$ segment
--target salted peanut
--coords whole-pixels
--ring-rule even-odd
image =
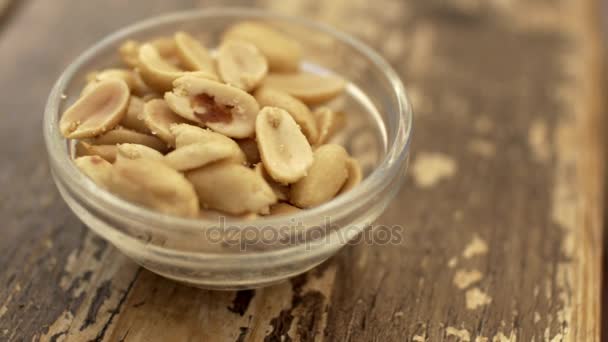
[[[99,156],[105,160],[111,163],[115,161],[117,153],[117,145],[92,145],[83,141],[79,141],[75,146],[75,157],[88,156]]]
[[[154,99],[145,103],[142,112],[143,122],[147,129],[170,146],[175,146],[175,138],[170,130],[170,126],[175,124],[186,123],[187,121],[173,112],[163,99]]]
[[[327,107],[319,107],[313,112],[316,122],[319,134],[317,145],[323,144],[329,141],[329,140],[344,124],[344,115],[340,112],[336,112],[331,109]]]
[[[236,142],[246,157],[246,161],[248,165],[253,165],[258,163],[261,161],[260,154],[258,149],[256,140],[252,138],[248,138],[246,139],[242,139],[236,140]]]
[[[330,100],[336,97],[344,91],[346,84],[342,78],[334,75],[329,75],[323,76],[311,73],[301,72],[300,73],[284,74],[271,73],[263,80],[262,84],[276,89],[280,89],[285,92],[295,97],[308,104],[316,104]]]
[[[219,48],[218,52],[217,65],[219,74],[224,83],[249,91],[256,87],[266,75],[268,71],[268,64],[264,55],[260,52],[256,46],[248,42],[228,40],[223,43]]]
[[[282,200],[283,201],[288,200],[289,192],[289,186],[283,185],[278,183],[271,178],[265,169],[263,163],[259,163],[254,166],[256,173],[266,181],[273,191],[278,200]]]
[[[145,134],[132,130],[121,127],[119,127],[90,140],[91,143],[95,145],[112,145],[128,143],[144,145],[164,153],[167,149],[167,145],[161,140],[153,136]]]
[[[135,160],[144,158],[159,161],[163,161],[165,156],[156,150],[144,145],[136,144],[126,143],[117,145],[117,150],[118,156],[126,158]]]
[[[181,147],[167,154],[164,158],[165,163],[171,167],[179,171],[185,171],[195,169],[223,159],[234,157],[234,150],[231,145],[226,144],[216,141],[209,141],[205,142],[200,142]]]
[[[319,147],[314,153],[314,162],[307,176],[291,186],[290,199],[291,203],[301,208],[310,208],[319,205],[332,199],[340,190],[348,177],[347,163],[349,158],[348,154],[342,146],[334,144],[327,144]]]
[[[363,178],[363,175],[361,167],[358,161],[352,157],[347,159],[347,169],[348,177],[339,192],[339,195],[349,191],[361,182]]]
[[[235,141],[223,135],[210,130],[187,124],[175,124],[170,126],[170,130],[175,138],[175,148],[180,149],[191,144],[212,142],[230,147],[231,151],[231,156],[229,159],[233,162],[239,164],[244,164],[246,161],[246,156]]]
[[[173,85],[173,81],[185,75],[189,74],[198,77],[204,78],[217,79],[215,75],[205,71],[187,72],[180,69],[162,57],[155,47],[152,44],[148,43],[142,45],[139,50],[138,59],[138,70],[143,80],[151,87],[160,92],[164,92],[172,89]]]
[[[200,42],[187,33],[181,31],[174,34],[174,40],[176,47],[176,52],[185,68],[192,71],[204,71],[212,74],[216,74],[214,61],[209,52]]]
[[[143,113],[144,101],[140,98],[136,96],[131,96],[125,117],[121,120],[120,125],[126,128],[132,129],[142,133],[150,133],[150,131],[144,123],[143,118]]]
[[[245,166],[229,162],[220,161],[187,173],[186,176],[193,185],[198,195],[202,207],[206,209],[213,209],[220,210],[227,213],[237,215],[247,213],[263,213],[268,212],[269,206],[275,203],[277,199],[269,185],[251,169]]]
[[[199,204],[198,199],[191,183],[180,173],[161,162],[145,158],[134,160],[119,157],[113,167],[108,189],[117,195],[125,199],[156,210],[162,213],[191,217],[198,216]]]
[[[241,22],[231,27],[224,35],[224,40],[238,40],[250,42],[258,48],[266,58],[270,69],[276,71],[285,72],[296,71],[299,67],[302,54],[302,47],[296,42],[270,26],[259,22]]]
[[[128,66],[132,68],[136,67],[138,64],[138,52],[140,45],[139,43],[133,40],[126,40],[119,48],[119,53],[122,61]]]
[[[307,106],[299,100],[292,96],[280,90],[267,87],[262,87],[255,92],[255,97],[261,107],[269,106],[281,108],[288,112],[299,126],[302,131],[307,138],[310,144],[316,143],[318,136],[318,131],[315,119]]]
[[[89,92],[78,100],[64,112],[59,124],[60,130],[64,137],[73,139],[90,138],[103,133],[115,127],[122,119],[125,116],[130,96],[129,89],[124,81],[116,79],[109,79],[100,82]]]
[[[95,183],[101,187],[106,188],[109,183],[111,175],[112,169],[112,164],[107,161],[99,156],[92,155],[94,156],[84,156],[76,158],[74,161],[77,167],[87,176],[92,179]]]
[[[223,84],[219,82],[207,79],[190,76],[185,76],[175,80],[173,92],[165,92],[165,99],[170,108],[177,114],[191,121],[205,125],[215,131],[233,138],[245,138],[253,136],[255,132],[255,119],[259,110],[259,107],[255,98],[243,90]]]
[[[306,175],[313,162],[313,155],[311,147],[307,140],[294,120],[285,110],[274,107],[264,107],[259,113],[256,120],[256,131],[258,147],[265,169],[274,180],[283,184],[294,183]]]
[[[270,215],[284,215],[293,214],[302,211],[301,209],[293,206],[287,203],[281,202],[276,204],[275,204],[270,207]]]

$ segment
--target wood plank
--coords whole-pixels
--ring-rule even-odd
[[[408,88],[417,113],[414,151],[407,183],[379,223],[404,226],[401,244],[349,246],[321,267],[285,283],[257,291],[215,292],[193,289],[168,281],[140,268],[84,228],[61,201],[49,177],[40,131],[40,112],[51,84],[61,69],[83,49],[102,36],[134,20],[175,9],[224,4],[220,1],[128,2],[113,0],[93,7],[89,2],[32,0],[21,6],[0,36],[0,71],[10,86],[0,95],[6,114],[0,129],[0,152],[9,159],[0,168],[0,217],[3,221],[0,251],[0,340],[39,340],[162,341],[171,337],[194,341],[328,340],[449,341],[516,340],[599,341],[603,198],[605,153],[602,135],[605,86],[599,33],[598,0],[545,0],[483,1],[479,0],[351,1],[259,0],[260,6],[325,21],[361,38],[388,57]]]

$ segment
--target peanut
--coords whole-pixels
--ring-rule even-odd
[[[170,126],[170,129],[175,138],[175,147],[179,149],[192,144],[198,143],[213,142],[229,146],[232,150],[231,154],[232,156],[230,160],[238,164],[244,164],[246,160],[246,156],[240,149],[238,144],[233,140],[221,134],[206,129],[186,124],[175,124]]]
[[[289,192],[289,186],[283,185],[276,182],[269,176],[262,163],[259,163],[255,165],[254,169],[258,175],[266,181],[273,191],[278,200],[284,201],[288,200]]]
[[[170,130],[170,126],[174,124],[184,123],[187,121],[174,113],[169,107],[163,99],[153,99],[143,105],[143,122],[147,129],[170,146],[175,146],[175,138]]]
[[[174,39],[176,46],[177,53],[182,63],[188,70],[195,71],[203,71],[215,75],[216,73],[213,59],[205,47],[193,37],[187,33],[179,31],[174,35]]]
[[[76,165],[83,173],[94,181],[98,185],[103,188],[107,188],[110,180],[112,169],[112,164],[107,161],[99,156],[83,156],[75,159],[74,161]]]
[[[159,161],[163,161],[164,157],[161,153],[156,150],[144,145],[127,143],[117,145],[117,152],[119,156],[129,159],[139,159],[144,158]]]
[[[92,145],[83,141],[79,141],[75,147],[75,157],[88,156],[99,156],[105,160],[111,163],[115,161],[117,153],[117,145]]]
[[[113,145],[126,143],[139,144],[147,146],[164,153],[167,149],[166,144],[161,140],[153,136],[144,134],[128,129],[121,127],[119,127],[90,140],[93,145]]]
[[[296,213],[302,210],[287,203],[281,202],[276,204],[275,204],[270,207],[270,215],[286,215]]]
[[[344,122],[344,116],[342,113],[333,111],[333,110],[327,107],[319,107],[312,113],[316,121],[319,134],[317,145],[326,144],[336,132],[343,126]]]
[[[132,129],[141,133],[150,133],[150,129],[146,126],[142,118],[143,117],[144,101],[140,98],[135,96],[131,96],[125,117],[124,117],[120,123],[120,125],[126,128]]]
[[[346,165],[347,167],[348,177],[346,181],[340,190],[339,195],[349,191],[361,182],[363,178],[363,175],[361,167],[358,161],[353,158],[349,158]]]
[[[176,149],[165,156],[164,160],[167,165],[179,171],[185,171],[195,169],[219,160],[226,159],[230,157],[234,157],[234,150],[231,145],[221,143],[217,141],[206,141],[192,144]]]
[[[301,73],[283,74],[268,74],[261,84],[274,88],[279,89],[295,97],[308,104],[317,104],[328,101],[336,97],[344,91],[346,84],[342,78],[333,75],[321,76],[316,74],[300,72]]]
[[[260,52],[255,45],[246,42],[227,40],[219,47],[217,64],[219,73],[224,83],[237,87],[246,91],[249,91],[257,86],[266,75],[268,71],[268,64],[265,57]]]

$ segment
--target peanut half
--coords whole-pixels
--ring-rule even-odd
[[[238,144],[233,140],[223,135],[210,130],[186,124],[177,124],[170,127],[171,132],[175,136],[176,148],[179,149],[192,144],[201,143],[212,142],[225,145],[231,147],[231,156],[230,160],[238,164],[245,164],[246,160],[246,156],[240,149]]]
[[[266,181],[273,191],[278,200],[284,201],[288,200],[289,192],[289,186],[283,185],[278,183],[272,179],[264,168],[263,163],[259,163],[255,165],[254,169],[258,175]]]
[[[192,184],[180,173],[161,162],[143,158],[135,160],[119,157],[113,167],[109,187],[110,191],[125,199],[156,210],[162,213],[191,217],[197,217],[199,209],[199,202]]]
[[[323,76],[311,73],[299,72],[301,73],[282,74],[272,73],[266,76],[262,83],[263,85],[282,90],[308,104],[316,104],[330,100],[338,96],[344,91],[346,84],[342,78],[332,75]]]
[[[217,63],[219,73],[223,82],[229,85],[237,87],[246,91],[250,91],[258,85],[266,75],[268,71],[268,64],[265,57],[260,52],[256,46],[248,42],[228,40],[219,47]]]
[[[116,79],[109,79],[100,82],[89,92],[78,100],[64,112],[59,124],[61,133],[67,138],[90,138],[103,133],[115,127],[122,119],[125,116],[130,96],[129,89],[124,81]]]
[[[99,156],[105,160],[111,163],[115,161],[117,153],[117,145],[92,145],[83,141],[79,141],[75,147],[75,157],[88,156]]]
[[[129,159],[139,159],[144,158],[159,161],[163,161],[165,156],[156,150],[144,145],[127,143],[117,145],[117,153],[122,157]]]
[[[327,144],[319,147],[314,153],[314,161],[309,170],[308,175],[291,186],[290,201],[295,205],[301,208],[309,208],[317,206],[330,200],[338,193],[344,184],[348,176],[347,163],[349,157],[347,152],[342,146],[334,144]]]
[[[138,53],[140,45],[137,41],[131,40],[127,40],[121,44],[118,50],[122,61],[128,66],[132,68],[137,67],[138,63]]]
[[[208,141],[195,143],[181,147],[167,154],[164,159],[166,164],[179,171],[185,171],[195,169],[204,166],[213,162],[235,156],[235,151],[231,145],[215,141]]]
[[[286,215],[296,213],[302,210],[298,208],[291,205],[287,203],[280,202],[270,207],[270,215]]]
[[[362,181],[363,175],[361,167],[359,162],[355,159],[351,157],[347,161],[347,167],[348,177],[346,181],[340,190],[339,194],[342,194],[351,190]]]
[[[147,146],[164,153],[167,149],[166,144],[161,140],[153,136],[141,133],[121,127],[119,127],[90,140],[92,144],[99,145],[113,145],[125,143],[139,144]]]
[[[275,181],[286,184],[295,182],[306,175],[313,162],[313,156],[311,147],[307,140],[294,120],[285,110],[274,107],[264,107],[257,116],[256,123],[256,131],[258,148],[265,167],[269,174]]]
[[[197,40],[186,32],[179,31],[174,35],[174,39],[176,46],[177,54],[185,68],[192,71],[203,71],[213,75],[217,74],[216,73],[213,59],[206,48]]]
[[[238,215],[246,213],[263,213],[268,212],[269,206],[275,203],[277,199],[269,185],[253,170],[241,165],[222,161],[198,169],[187,173],[187,177],[194,186],[198,195],[203,208],[220,210],[229,214]]]
[[[248,138],[246,139],[240,139],[236,141],[238,145],[246,157],[246,161],[248,165],[255,165],[261,161],[260,154],[258,149],[256,140],[252,138]]]
[[[153,99],[143,104],[143,120],[144,124],[151,132],[170,146],[175,146],[175,138],[170,129],[171,125],[188,122],[186,120],[173,112],[163,99]]]
[[[150,133],[150,129],[146,126],[143,120],[144,101],[140,98],[136,96],[131,96],[125,117],[124,117],[120,123],[121,126],[143,133]]]
[[[262,87],[255,92],[255,97],[261,107],[269,106],[281,108],[288,112],[299,126],[311,145],[316,143],[319,134],[318,133],[317,125],[314,117],[307,106],[299,100],[288,94],[280,90],[267,87]]]
[[[112,169],[112,164],[99,156],[84,156],[76,158],[74,161],[76,165],[83,173],[94,181],[98,185],[103,188],[106,188],[110,181]]]
[[[343,126],[344,122],[344,114],[336,112],[331,109],[327,107],[319,107],[313,112],[316,122],[319,134],[317,145],[326,144],[338,130]]]
[[[269,25],[258,22],[247,21],[235,24],[224,35],[224,40],[238,40],[250,42],[257,47],[266,58],[270,69],[275,71],[286,72],[296,71],[299,67],[302,54],[302,48],[300,44],[290,39],[282,33],[274,29]]]
[[[259,110],[259,105],[251,95],[240,89],[211,80],[190,76],[184,76],[174,82],[174,91],[165,93],[165,99],[170,108],[177,114],[191,121],[205,125],[215,131],[233,138],[246,138],[254,135],[256,116]]]

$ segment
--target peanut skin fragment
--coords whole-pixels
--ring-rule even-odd
[[[301,208],[309,208],[317,206],[330,200],[335,197],[342,187],[348,177],[347,164],[348,154],[342,146],[334,144],[329,144],[321,146],[314,151],[314,161],[309,170],[308,175],[292,185],[290,195],[290,202]]]
[[[78,100],[63,113],[59,124],[60,130],[64,137],[72,139],[76,139],[91,138],[110,130],[116,126],[125,116],[130,96],[129,89],[124,81],[117,79],[108,79],[97,83],[93,89]]]
[[[187,173],[186,176],[194,186],[199,197],[201,205],[204,209],[216,209],[234,215],[238,215],[246,213],[263,213],[268,212],[269,206],[275,203],[277,200],[272,190],[267,183],[252,170],[242,165],[236,164],[230,162],[220,161]]]
[[[98,185],[103,188],[107,188],[110,180],[112,169],[112,164],[107,161],[99,156],[94,155],[92,156],[84,156],[76,158],[74,162],[79,169],[86,175],[90,178]]]
[[[313,105],[328,101],[340,95],[345,90],[346,82],[341,78],[334,75],[329,75],[323,76],[311,73],[301,72],[299,73],[284,74],[270,73],[262,82],[263,86],[267,86],[272,88],[279,89],[308,104]]]
[[[158,211],[163,213],[189,217],[197,217],[199,209],[198,200],[192,184],[180,173],[161,162],[148,159],[141,159],[133,160],[125,158],[118,158],[113,168],[109,185],[109,190],[127,200]]]

